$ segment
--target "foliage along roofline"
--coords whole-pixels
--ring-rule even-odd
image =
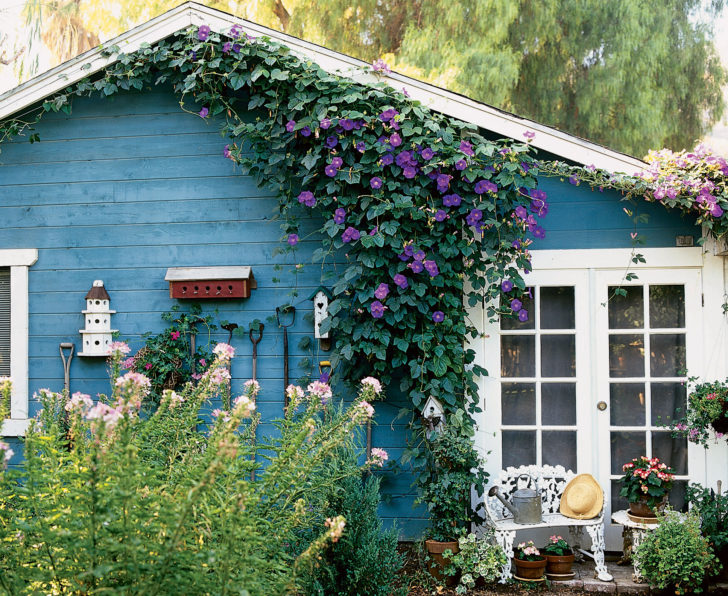
[[[611,172],[631,172],[644,167],[644,163],[635,158],[592,142],[476,101],[466,97],[400,74],[374,74],[363,61],[211,8],[192,2],[187,2],[92,49],[0,95],[0,122],[20,111],[105,68],[117,61],[121,53],[131,54],[145,44],[153,44],[191,25],[206,24],[219,33],[227,30],[236,23],[247,33],[256,36],[264,36],[287,46],[295,54],[304,59],[312,60],[329,73],[340,75],[360,83],[369,84],[382,80],[394,88],[406,87],[412,98],[433,110],[476,125],[484,129],[518,140],[528,131],[537,133],[530,143],[535,147],[583,165],[593,165]]]

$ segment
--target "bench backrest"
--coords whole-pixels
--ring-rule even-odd
[[[559,512],[561,496],[568,482],[577,475],[570,470],[566,470],[563,466],[545,466],[529,465],[531,466],[510,467],[502,471],[498,477],[486,487],[485,506],[487,514],[493,521],[513,516],[495,496],[489,497],[486,491],[493,486],[498,486],[501,494],[507,501],[512,502],[512,496],[515,491],[526,487],[541,491],[542,507],[542,512],[546,514]],[[529,479],[519,477],[524,475],[528,475]]]

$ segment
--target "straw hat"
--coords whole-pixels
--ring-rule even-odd
[[[565,488],[560,503],[560,513],[567,517],[577,519],[590,519],[596,517],[602,509],[603,503],[603,492],[601,487],[594,477],[589,474],[580,474],[573,478]]]

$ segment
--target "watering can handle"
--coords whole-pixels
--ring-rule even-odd
[[[520,475],[519,475],[517,480],[519,480],[524,477],[526,477],[528,480],[528,484],[525,486],[530,486],[531,482],[533,481],[533,477],[531,475],[527,474],[522,474]]]

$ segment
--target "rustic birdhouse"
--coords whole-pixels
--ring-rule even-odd
[[[96,280],[85,298],[86,302],[86,309],[82,311],[85,322],[85,328],[79,331],[82,336],[82,350],[78,356],[97,356],[104,357],[108,356],[109,347],[112,342],[112,334],[118,330],[111,329],[111,315],[116,312],[110,309],[110,298],[105,288],[102,280]]]
[[[252,272],[252,268],[248,266],[224,266],[220,267],[184,267],[168,268],[164,279],[170,283],[170,298],[183,299],[237,299],[250,297],[252,289],[257,288],[257,284]]]
[[[445,414],[442,404],[433,396],[429,396],[422,409],[422,417],[424,418],[426,425],[430,431],[440,431],[444,425]]]
[[[321,333],[321,325],[323,321],[328,315],[328,307],[332,296],[329,290],[323,286],[319,286],[308,298],[313,301],[314,323],[314,338],[321,340],[321,346],[324,351],[330,349],[330,331]]]

